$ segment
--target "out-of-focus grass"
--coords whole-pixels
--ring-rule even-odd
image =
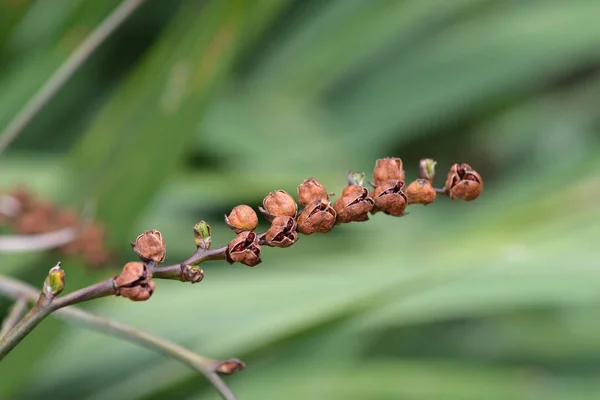
[[[598,337],[600,206],[599,85],[600,4],[592,1],[477,1],[315,0],[166,2],[151,0],[96,53],[0,159],[0,181],[4,187],[23,182],[59,202],[78,206],[90,198],[98,201],[99,215],[107,224],[119,263],[131,259],[128,242],[144,229],[160,228],[168,244],[168,262],[183,259],[192,249],[191,225],[202,218],[212,224],[215,244],[226,243],[233,236],[222,225],[222,215],[239,202],[257,206],[268,191],[280,188],[293,192],[302,179],[312,175],[340,194],[348,169],[370,171],[377,156],[401,156],[413,178],[419,157],[436,157],[440,185],[451,162],[468,162],[483,174],[486,186],[482,197],[469,205],[442,198],[430,207],[411,207],[409,216],[398,219],[377,215],[367,223],[342,225],[329,235],[303,237],[289,250],[265,249],[262,264],[254,269],[222,263],[206,264],[206,278],[199,286],[161,281],[151,301],[140,305],[108,298],[88,305],[94,311],[168,337],[211,357],[243,357],[249,369],[228,379],[241,399],[367,399],[596,398],[600,345]],[[169,360],[103,336],[48,320],[0,365],[0,398],[36,398],[54,392],[65,398],[216,398],[202,378]],[[118,2],[40,0],[32,2],[0,1],[0,130],[84,37]],[[38,284],[51,261],[38,255],[1,257],[4,271]],[[63,260],[71,290],[114,273],[115,269],[89,272],[74,260]]]

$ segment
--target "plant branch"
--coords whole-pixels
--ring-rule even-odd
[[[183,275],[182,266],[189,265],[197,266],[206,261],[215,260],[225,260],[225,255],[228,245],[213,249],[207,249],[199,247],[193,255],[181,263],[164,266],[157,266],[153,263],[149,263],[148,266],[151,270],[154,278],[164,279],[179,280],[185,281],[186,279]],[[269,246],[264,240],[265,232],[258,235],[259,244]]]
[[[102,43],[146,0],[124,0],[100,25],[96,27],[92,33],[74,50],[66,60],[34,95],[20,112],[11,121],[0,136],[0,154],[4,151],[13,140],[22,132],[25,127],[46,105],[51,99],[64,85],[73,75],[77,70]]]
[[[236,400],[235,396],[218,374],[218,368],[226,362],[239,362],[235,359],[223,362],[201,356],[177,344],[155,335],[140,330],[125,324],[102,317],[93,314],[75,307],[69,307],[58,310],[53,314],[59,319],[133,343],[177,360],[204,375],[219,392],[224,400]],[[15,299],[25,299],[30,302],[36,301],[39,292],[31,286],[15,279],[0,275],[0,292],[3,296]],[[238,367],[243,369],[243,364]]]
[[[0,338],[2,337],[16,325],[23,316],[27,310],[29,302],[26,298],[17,298],[15,301],[8,314],[3,321],[2,326],[0,330]]]
[[[40,323],[49,315],[55,311],[70,305],[115,294],[116,292],[113,279],[112,278],[75,291],[59,298],[53,299],[55,295],[49,295],[43,292],[39,296],[36,304],[21,320],[4,335],[0,339],[0,361]]]

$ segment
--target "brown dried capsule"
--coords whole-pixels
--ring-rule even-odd
[[[255,211],[250,207],[246,205],[239,205],[234,207],[229,216],[225,215],[225,223],[235,232],[239,234],[243,231],[252,231],[257,228],[258,221],[258,217]]]
[[[166,254],[166,245],[159,230],[153,229],[153,230],[144,232],[144,233],[138,236],[135,242],[131,244],[133,251],[139,256],[141,260],[148,262],[149,261],[153,261],[157,264],[161,263],[164,259]]]
[[[432,186],[430,181],[426,179],[418,179],[409,184],[405,191],[408,200],[408,204],[422,204],[426,205],[431,203],[435,200],[436,196],[435,190]]]
[[[449,171],[445,187],[451,199],[457,198],[466,201],[471,201],[476,199],[481,193],[483,186],[481,176],[468,165],[469,164],[454,164]]]
[[[265,234],[265,240],[267,244],[271,246],[284,248],[290,246],[298,240],[297,225],[295,219],[289,216],[278,216],[273,219],[271,226]]]
[[[397,180],[388,180],[375,188],[372,193],[373,198],[376,206],[373,209],[373,213],[380,211],[393,216],[402,216],[406,207],[408,200],[403,190],[404,188],[404,182]]]
[[[309,235],[313,233],[327,233],[334,227],[337,214],[330,202],[321,200],[316,200],[303,210],[300,214],[297,221],[298,225],[298,231],[306,235]]]
[[[215,371],[220,374],[229,375],[240,371],[245,368],[245,363],[238,359],[232,359],[219,362],[217,366],[215,367]]]
[[[337,223],[346,223],[354,221],[366,221],[369,219],[368,214],[372,209],[374,205],[374,200],[369,195],[368,189],[362,186],[352,185],[345,187],[341,197],[336,200],[333,206],[337,214]]]
[[[151,279],[152,275],[151,271],[142,262],[128,262],[123,268],[122,273],[114,278],[114,282],[116,290],[116,295],[122,296],[133,301],[144,301],[150,298],[154,291],[155,285]]]
[[[377,186],[382,184],[389,180],[393,180],[404,181],[405,175],[403,168],[403,164],[401,158],[384,158],[376,160],[376,165],[374,169],[374,182]]]
[[[253,267],[261,262],[260,256],[261,248],[258,242],[258,237],[255,232],[243,231],[234,239],[228,245],[226,252],[226,260],[230,263],[238,262]]]
[[[314,202],[318,200],[325,202],[329,201],[329,195],[326,190],[324,186],[318,181],[314,178],[309,178],[305,180],[298,187],[298,203],[305,207]]]
[[[258,209],[270,220],[278,216],[284,216],[295,217],[297,212],[297,205],[292,196],[283,190],[278,190],[268,194],[263,201],[263,207]]]

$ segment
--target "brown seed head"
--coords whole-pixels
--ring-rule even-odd
[[[346,223],[354,221],[366,221],[369,219],[368,214],[372,209],[374,205],[374,200],[369,195],[368,189],[362,186],[354,185],[350,185],[345,188],[342,193],[342,196],[336,200],[333,206],[337,214],[337,223]]]
[[[284,248],[290,246],[298,240],[297,225],[295,219],[289,216],[278,216],[273,219],[271,226],[265,234],[265,240],[267,244],[271,246]]]
[[[215,371],[220,374],[229,375],[240,371],[245,368],[245,363],[238,359],[232,359],[228,360],[222,361],[215,367]]]
[[[278,216],[284,216],[295,217],[297,212],[297,205],[292,196],[283,190],[278,190],[268,194],[263,201],[263,208],[260,208],[261,212],[270,220]]]
[[[404,181],[405,175],[403,168],[403,164],[401,158],[385,158],[376,160],[376,165],[374,169],[374,181],[375,185],[380,185],[384,183],[389,180],[393,180]]]
[[[321,200],[325,202],[329,201],[329,195],[326,190],[324,186],[318,181],[314,178],[309,178],[305,180],[298,187],[298,203],[305,207],[314,202],[318,200]]]
[[[436,196],[435,190],[432,186],[430,181],[426,179],[418,179],[409,184],[409,186],[404,190],[408,200],[408,204],[423,204],[425,205],[431,203],[435,200]]]
[[[145,232],[137,237],[135,243],[131,243],[133,250],[140,258],[142,260],[146,262],[153,261],[157,264],[161,263],[164,259],[166,254],[166,245],[159,230],[153,229],[153,230]]]
[[[116,294],[128,298],[133,301],[144,301],[150,298],[154,290],[155,286],[154,282],[151,280],[152,274],[145,264],[138,262],[128,262],[123,268],[122,272],[114,278],[114,282],[116,290]]]
[[[462,164],[454,164],[449,171],[445,187],[448,192],[451,199],[457,198],[466,201],[471,201],[476,199],[480,194],[483,188],[483,183],[480,175],[470,167],[470,165],[464,163]]]
[[[373,212],[381,211],[392,216],[402,216],[406,207],[408,200],[403,190],[404,188],[404,182],[397,180],[388,180],[375,188],[372,193],[375,204]]]
[[[244,231],[240,233],[230,242],[226,251],[226,260],[230,263],[238,262],[253,267],[261,262],[260,256],[261,248],[258,242],[258,237],[255,232]]]
[[[229,216],[225,215],[225,222],[234,232],[239,233],[243,231],[252,231],[257,228],[258,221],[258,217],[255,211],[250,207],[246,205],[239,205],[234,207]]]
[[[330,202],[321,200],[316,200],[305,208],[300,214],[297,220],[298,227],[298,231],[306,235],[309,235],[313,233],[327,233],[334,227],[337,213],[333,207],[332,207]]]

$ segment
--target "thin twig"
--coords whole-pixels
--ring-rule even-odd
[[[222,362],[201,356],[179,345],[161,337],[137,329],[128,325],[102,317],[97,316],[72,306],[55,311],[53,315],[62,320],[130,342],[175,359],[203,374],[219,392],[224,400],[236,400],[235,396],[217,373],[216,369]],[[37,301],[38,291],[31,286],[15,279],[0,274],[0,294],[6,297],[17,299],[26,299],[31,302]]]
[[[80,289],[61,297],[54,299],[49,299],[42,294],[40,295],[36,304],[6,335],[0,337],[0,361],[34,329],[38,325],[50,314],[64,307],[74,304],[115,294],[115,289],[113,279],[109,279],[87,287]]]
[[[22,252],[45,251],[65,245],[76,239],[78,231],[78,229],[73,227],[69,227],[46,233],[27,235],[4,235],[0,236],[0,253]]]
[[[73,75],[77,70],[102,43],[146,0],[124,0],[99,26],[95,28],[89,36],[76,48],[59,68],[32,97],[24,107],[10,122],[0,137],[0,154],[4,151],[13,140],[21,133],[24,128],[45,106]]]
[[[15,301],[8,314],[4,319],[0,331],[0,337],[2,337],[16,325],[23,316],[27,310],[29,302],[26,298],[19,298],[15,300]]]

